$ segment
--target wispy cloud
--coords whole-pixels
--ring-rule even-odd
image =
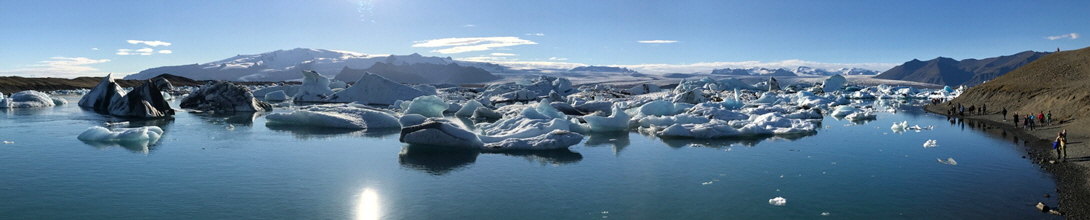
[[[154,47],[161,46],[169,46],[172,44],[168,42],[158,41],[151,41],[131,40],[127,40],[128,43],[133,44],[143,44]]]
[[[1050,40],[1065,39],[1076,39],[1080,36],[1076,33],[1068,33],[1070,34],[1066,34],[1055,36],[1051,36],[1045,37]]]
[[[146,47],[145,48],[137,49],[118,49],[117,55],[152,55],[154,51],[154,49]]]
[[[170,50],[159,50],[158,53],[165,54],[170,54],[173,52]]]
[[[31,65],[27,68],[4,71],[0,71],[0,75],[15,75],[22,76],[45,77],[66,77],[83,76],[98,73],[99,69],[87,65],[109,62],[109,59],[92,59],[84,57],[58,57],[51,57],[50,60],[41,61],[36,64]]]
[[[94,51],[101,50],[99,48],[95,47],[93,48],[90,49],[92,50],[96,50]]]
[[[465,24],[467,25],[463,25],[463,27],[474,27],[477,25],[471,24]]]
[[[492,56],[517,56],[517,54],[507,53],[491,53]]]
[[[511,46],[533,44],[538,44],[535,42],[516,37],[474,37],[472,38],[449,38],[435,39],[416,42],[412,47],[450,47],[448,48],[433,50],[430,52],[436,52],[444,54],[448,54],[490,50],[494,48],[508,47]]]
[[[551,57],[547,60],[554,61],[565,61],[569,59],[565,58]]]
[[[642,41],[637,41],[638,43],[653,44],[662,44],[675,43],[679,41],[674,40],[640,40]]]
[[[528,33],[524,35],[531,36],[543,36],[546,34],[540,33]]]

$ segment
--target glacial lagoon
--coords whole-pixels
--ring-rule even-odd
[[[122,120],[81,109],[74,104],[80,97],[66,97],[70,104],[51,108],[0,109],[0,182],[0,217],[15,219],[739,219],[1036,219],[1061,218],[1038,212],[1033,206],[1038,202],[1056,205],[1053,177],[1025,158],[1022,141],[970,124],[949,121],[943,116],[925,113],[917,107],[904,107],[896,113],[878,113],[878,119],[859,124],[826,116],[815,134],[706,140],[662,139],[634,132],[591,134],[579,144],[562,151],[488,153],[437,150],[426,146],[409,146],[398,141],[398,130],[363,131],[267,126],[261,114],[210,115],[180,112],[170,120],[132,121],[119,127],[157,125],[166,130],[161,140],[148,146],[82,142],[75,137],[88,128]],[[894,133],[889,126],[900,121],[935,129]],[[774,206],[769,200],[781,196],[786,203]],[[937,147],[922,147],[929,140],[936,140]]]

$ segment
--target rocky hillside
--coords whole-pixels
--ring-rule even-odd
[[[1058,52],[1050,54],[981,85],[970,88],[951,102],[979,106],[986,103],[989,111],[998,111],[1005,106],[1011,113],[1018,113],[1023,116],[1027,113],[1052,112],[1055,121],[1083,123],[1090,123],[1087,119],[1090,115],[1090,47],[1077,50]]]
[[[953,86],[958,86],[962,85],[973,86],[998,77],[1049,54],[1048,52],[1041,52],[1026,51],[1012,55],[988,58],[979,60],[973,59],[955,60],[951,58],[941,57],[926,61],[914,59],[875,76],[874,78],[912,81]]]

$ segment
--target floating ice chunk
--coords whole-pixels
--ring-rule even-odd
[[[656,133],[658,136],[697,138],[714,138],[736,136],[743,134],[724,122],[719,120],[712,120],[712,122],[700,124],[674,124]]]
[[[938,146],[936,140],[934,140],[928,139],[923,145],[924,148],[930,148]]]
[[[440,121],[429,120],[421,124],[410,126],[402,127],[401,133],[399,141],[405,143],[427,145],[455,147],[477,149],[482,149],[485,145],[477,135],[446,122]]]
[[[673,116],[649,116],[639,119],[638,122],[641,127],[664,126],[670,126],[676,124],[701,124],[710,122],[712,120],[705,117],[692,115],[693,114],[680,114]],[[748,119],[748,116],[745,117]]]
[[[896,123],[896,122],[891,126],[891,130],[896,133],[900,133],[905,131],[907,129],[908,125],[907,126],[907,121],[904,121],[900,123]]]
[[[398,100],[411,100],[417,97],[425,95],[421,91],[413,88],[390,80],[376,74],[365,72],[361,78],[352,86],[341,91],[333,94],[329,100],[331,102],[352,102],[388,105],[393,104]]]
[[[644,83],[645,84],[641,84],[634,86],[626,91],[631,94],[636,95],[651,93],[655,92],[659,92],[662,90],[658,85],[654,84],[650,84]]]
[[[751,101],[754,103],[760,103],[773,104],[779,102],[780,100],[779,96],[776,93],[772,92],[764,92],[757,100]]]
[[[330,79],[329,89],[343,89],[348,87],[347,83],[343,81],[332,79]]]
[[[858,111],[860,112],[856,112],[846,115],[848,116],[844,116],[844,118],[850,121],[874,120],[878,117],[876,114],[870,111]]]
[[[421,96],[413,99],[413,100],[405,111],[405,114],[419,114],[428,117],[443,117],[443,112],[448,108],[448,104],[443,101],[442,98],[435,96]]]
[[[548,101],[544,100],[540,102],[539,103],[535,108],[539,113],[550,118],[554,118],[567,119],[566,115],[560,112],[554,108],[552,106]]]
[[[143,141],[156,142],[162,135],[164,133],[162,129],[156,126],[149,126],[133,128],[119,128],[109,129],[99,126],[95,126],[89,128],[78,136],[77,139],[84,141],[111,142],[122,142]]]
[[[172,84],[167,80],[161,77],[157,77],[152,79],[147,80],[122,97],[111,101],[108,108],[108,113],[115,116],[151,118],[174,116],[174,111],[163,95],[163,91],[169,91],[173,90]]]
[[[768,113],[753,118],[751,123],[750,123],[737,130],[743,133],[748,134],[785,134],[806,133],[815,131],[818,127],[813,123],[805,120],[795,119],[789,119],[778,113]]]
[[[769,204],[776,206],[784,206],[786,203],[786,199],[782,197],[776,197],[774,198],[769,200]]]
[[[957,165],[957,163],[953,158],[949,158],[945,160],[937,158],[937,160],[940,164],[941,163],[949,165]]]
[[[698,90],[691,90],[679,93],[672,99],[672,102],[677,103],[682,103],[697,104],[705,101],[702,91],[697,89]]]
[[[839,74],[838,74],[831,76],[823,81],[823,83],[822,90],[826,93],[830,93],[835,91],[839,91],[842,87],[843,88],[847,81],[844,77]]]
[[[272,110],[272,105],[256,99],[247,87],[240,86],[224,81],[212,81],[194,90],[179,103],[179,107],[204,111],[227,112],[244,112],[267,111]]]
[[[621,107],[614,106],[612,112],[614,113],[608,117],[594,116],[586,116],[584,118],[589,126],[589,131],[594,132],[624,131],[628,130],[631,117],[620,108]]]
[[[112,73],[110,73],[97,85],[81,98],[78,104],[81,107],[90,108],[96,111],[104,112],[108,111],[109,104],[114,100],[122,98],[126,93],[114,80],[112,77]]]
[[[271,92],[266,94],[265,95],[264,97],[266,101],[284,101],[288,99],[288,97],[286,93],[282,90],[278,90],[278,91]]]
[[[434,86],[426,84],[419,84],[411,86],[411,87],[418,90],[422,92],[426,95],[438,95],[438,91],[437,90]]]
[[[489,151],[518,150],[541,150],[564,149],[581,142],[584,137],[580,134],[563,130],[555,130],[545,134],[529,138],[510,138],[486,144],[484,150]],[[481,137],[482,139],[486,139],[486,137]]]
[[[860,110],[854,107],[848,106],[839,106],[833,111],[831,116],[839,118],[842,118],[850,114],[858,112]]]
[[[860,91],[856,91],[849,96],[849,98],[854,99],[875,99],[878,98],[869,92],[861,91]]]
[[[399,119],[399,123],[400,123],[402,127],[406,127],[416,125],[422,124],[427,121],[427,117],[421,116],[423,115],[413,114],[405,114]]]
[[[469,118],[476,120],[490,120],[499,119],[503,116],[502,115],[489,108],[485,107],[481,107],[474,110],[473,115]]]
[[[267,125],[298,125],[316,127],[326,127],[352,129],[368,129],[391,128],[400,128],[401,124],[398,119],[389,114],[373,110],[347,105],[341,105],[337,106],[311,106],[288,113],[273,113],[266,116]]]
[[[665,101],[653,101],[643,105],[639,109],[639,114],[647,116],[666,116],[675,115],[682,112],[689,107],[693,107],[691,105],[681,104],[677,104]]]
[[[0,108],[24,108],[47,107],[57,106],[52,98],[48,94],[32,90],[28,90],[15,93],[8,97],[0,100]]]
[[[334,92],[330,88],[330,79],[321,75],[317,72],[312,70],[301,71],[303,76],[302,84],[298,91],[293,96],[293,100],[296,102],[326,102]]]

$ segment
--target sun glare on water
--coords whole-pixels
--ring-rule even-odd
[[[357,203],[356,210],[356,220],[375,220],[380,219],[381,215],[381,211],[380,200],[379,195],[373,190],[369,188],[365,188],[359,196]]]

